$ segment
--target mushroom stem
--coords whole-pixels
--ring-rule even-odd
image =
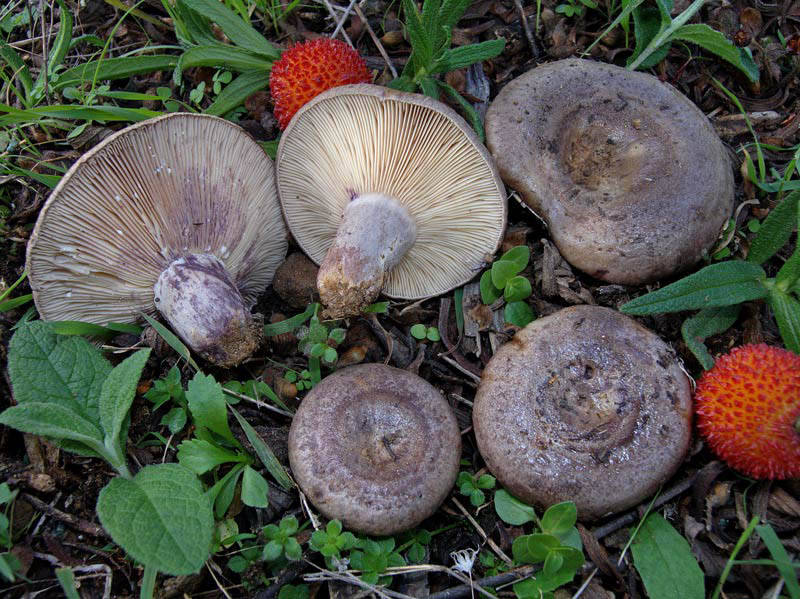
[[[321,300],[326,307],[326,315],[333,318],[340,318],[357,315],[376,299],[382,289],[386,273],[398,264],[416,240],[417,225],[409,209],[390,196],[374,193],[354,197],[346,207],[333,244],[328,251],[322,264],[317,279],[317,285]]]
[[[256,349],[261,340],[260,329],[222,261],[210,254],[190,254],[174,261],[161,274],[154,287],[154,303],[172,328],[190,348],[211,362],[221,366],[229,366],[239,363]]]

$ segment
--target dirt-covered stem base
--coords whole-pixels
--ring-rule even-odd
[[[417,230],[416,222],[408,209],[394,198],[381,194],[365,194],[354,198],[346,207],[333,244],[326,254],[317,278],[317,285],[321,300],[326,307],[326,317],[341,318],[358,315],[377,298],[383,286],[385,276],[403,257],[415,242]]]
[[[252,354],[261,342],[261,329],[254,319],[246,303],[221,260],[210,254],[191,254],[174,261],[160,276],[154,287],[154,303],[172,328],[189,347],[210,362],[224,367],[236,365]]]

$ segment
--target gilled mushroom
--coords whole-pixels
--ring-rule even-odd
[[[588,274],[608,282],[636,285],[668,276],[695,264],[714,243],[733,206],[734,187],[732,168],[724,147],[704,114],[680,92],[647,74],[586,60],[569,59],[538,66],[507,84],[489,107],[486,118],[487,143],[505,183],[519,192],[526,203],[546,221],[556,246],[567,261]]]
[[[339,86],[319,95],[298,111],[282,136],[276,157],[278,190],[288,227],[303,250],[321,267],[317,281],[318,291],[330,317],[357,315],[382,292],[391,297],[415,300],[443,293],[471,279],[498,248],[506,223],[505,190],[490,157],[466,122],[450,108],[430,98],[366,84]]]
[[[50,196],[42,210],[28,246],[27,265],[31,287],[39,313],[45,320],[77,320],[101,324],[139,321],[141,312],[152,314],[158,309],[176,332],[195,352],[224,367],[240,362],[259,345],[261,331],[250,310],[286,254],[287,240],[274,185],[272,162],[254,140],[239,127],[222,119],[204,115],[172,114],[129,126],[104,140],[73,165]]]
[[[296,481],[312,503],[328,518],[341,520],[348,529],[373,535],[389,535],[414,527],[434,512],[450,492],[458,472],[461,449],[460,433],[453,413],[445,400],[433,386],[412,373],[380,364],[350,366],[326,377],[308,393],[294,417],[289,436],[289,459]]]
[[[515,495],[525,501],[543,507],[566,500],[575,501],[581,520],[590,520],[634,506],[652,493],[676,471],[688,451],[691,431],[691,387],[668,344],[630,318],[608,308],[592,306],[573,306],[532,322],[498,350],[485,369],[474,401],[473,424],[479,450],[491,472]]]

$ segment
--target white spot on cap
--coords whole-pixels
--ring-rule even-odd
[[[117,232],[119,235],[123,235],[123,231],[119,229],[117,229]]]
[[[66,298],[71,298],[73,293],[71,292],[73,291],[68,291],[65,295]]]
[[[118,194],[117,193],[114,197],[114,198],[117,202],[121,202],[122,200],[121,196]]]

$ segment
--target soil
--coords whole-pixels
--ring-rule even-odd
[[[13,551],[22,563],[24,578],[1,591],[7,597],[62,597],[53,569],[73,566],[83,597],[136,597],[143,570],[114,545],[99,525],[95,511],[98,493],[114,473],[103,462],[64,452],[42,440],[0,426],[0,479],[20,491],[10,517],[15,534]],[[763,74],[756,85],[726,63],[692,45],[676,44],[651,73],[686,95],[709,116],[738,168],[743,162],[742,145],[753,141],[739,110],[714,83],[715,78],[739,98],[763,144],[767,169],[784,170],[800,141],[800,0],[754,1],[710,2],[694,21],[709,24],[752,53]],[[451,295],[418,302],[392,302],[387,314],[350,319],[345,341],[338,349],[342,363],[383,362],[417,373],[441,390],[456,413],[462,433],[464,470],[484,472],[471,427],[470,405],[481,372],[495,347],[514,334],[514,328],[494,325],[494,315],[467,293],[465,309],[479,333],[459,341]],[[771,524],[794,560],[800,550],[800,486],[797,481],[748,481],[716,459],[696,436],[687,459],[672,479],[665,481],[656,504],[689,543],[704,572],[709,595],[750,517],[757,515]],[[536,4],[497,0],[474,1],[452,35],[455,46],[502,37],[508,42],[502,55],[483,64],[483,88],[467,71],[450,72],[445,79],[481,110],[507,82],[539,63],[577,55],[602,36],[590,54],[595,59],[622,65],[630,54],[620,29],[605,34],[608,2],[569,19],[555,11],[557,2],[542,0],[541,30],[529,36],[520,17],[522,9],[535,32]],[[605,284],[569,267],[548,239],[546,226],[513,198],[509,200],[509,226],[503,250],[526,242],[531,249],[532,263],[523,274],[535,282],[531,305],[540,317],[569,305],[592,303],[615,308],[653,288]],[[598,570],[581,597],[644,597],[644,589],[628,555],[618,564],[631,525],[635,525],[649,504],[649,499],[632,510],[580,527],[588,561],[566,590],[571,597],[597,566]],[[513,539],[528,529],[505,525],[490,506],[477,510],[456,489],[424,527],[428,530],[447,529],[432,537],[425,562],[450,567],[452,551],[475,547],[510,554]],[[222,550],[195,576],[158,578],[159,597],[276,597],[281,587],[319,570],[307,562],[292,563],[271,577],[262,561],[240,574],[226,567],[231,553]],[[29,177],[4,176],[0,199],[12,212],[0,221],[0,292],[23,274],[26,243],[49,189]],[[137,7],[161,26],[144,19],[127,19],[114,30],[122,15],[110,2],[68,2],[83,33],[112,38],[112,56],[150,42],[178,45],[160,1],[146,0]],[[399,32],[398,2],[369,1],[347,19],[342,28],[383,84],[393,78],[374,40],[378,39],[397,70],[406,62],[410,47]],[[163,345],[149,360],[133,406],[128,458],[134,468],[175,458],[176,437],[167,452],[149,433],[164,430],[159,412],[142,395],[177,362],[186,381],[192,371]],[[283,379],[273,360],[300,371],[307,365],[291,334],[272,339],[237,370],[205,369],[220,381],[260,379],[276,388],[292,408],[305,393]],[[16,166],[47,174],[58,174],[50,165],[67,166],[117,124],[90,126],[94,136],[63,140],[60,133],[30,126],[25,132],[41,155],[25,151],[13,161]],[[275,26],[254,19],[255,27],[280,46],[333,33],[335,27],[323,2],[303,3]],[[714,357],[744,343],[782,344],[774,319],[763,303],[748,304],[732,329],[707,341]],[[763,219],[775,205],[775,196],[761,193],[737,171],[735,233],[722,238],[716,249],[728,248],[735,257],[745,255],[751,235],[745,225],[751,219]],[[235,501],[228,516],[235,519],[241,532],[254,532],[290,513],[307,520],[297,496],[274,487],[269,510],[255,510]],[[774,567],[737,564],[726,581],[725,597],[771,597],[779,578]],[[411,597],[469,597],[469,589],[440,572],[404,576],[390,588]],[[144,75],[116,83],[114,89],[152,94],[157,86],[170,86],[188,102],[189,90],[203,80],[210,89],[214,70],[198,67],[184,74],[189,83],[183,93],[171,83],[169,72]],[[680,337],[683,314],[671,314],[637,319],[674,348],[691,376],[703,371]],[[286,465],[287,417],[246,406],[241,411]],[[240,123],[261,142],[277,135],[268,92],[250,97]],[[14,403],[5,363],[12,327],[28,312],[29,304],[0,314],[0,410]],[[38,21],[34,32],[16,28],[7,41],[20,43],[26,62],[40,66],[43,52]],[[256,307],[268,323],[299,312],[269,288]],[[443,341],[418,343],[408,331],[416,323],[439,327]],[[310,586],[311,597],[350,596],[342,588],[317,581]],[[750,539],[738,559],[769,558],[762,542]],[[788,246],[764,266],[772,277],[796,245],[796,233]],[[69,67],[86,60],[91,48],[80,43],[69,55]],[[125,348],[139,341],[122,335],[111,343]],[[473,579],[495,574],[482,565],[475,565]],[[687,6],[689,0],[677,0],[674,15]],[[12,296],[31,292],[24,281]],[[322,566],[318,553],[305,556]]]

